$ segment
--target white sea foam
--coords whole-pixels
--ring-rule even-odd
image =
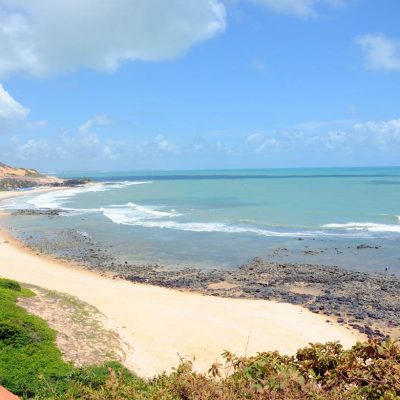
[[[28,208],[45,209],[58,209],[68,211],[72,211],[75,213],[96,212],[101,210],[99,209],[79,209],[67,207],[64,205],[77,195],[92,192],[102,192],[115,189],[122,189],[129,186],[153,183],[150,181],[123,181],[119,182],[109,182],[95,183],[79,187],[62,190],[52,191],[40,194],[36,194],[32,196],[14,198],[4,202],[0,205],[0,209],[24,209]]]
[[[309,229],[293,230],[275,226],[257,227],[257,221],[241,219],[237,224],[232,224],[216,221],[203,222],[187,221],[187,215],[184,221],[175,218],[183,216],[174,209],[165,209],[167,207],[142,205],[131,202],[124,204],[118,204],[106,206],[99,208],[73,208],[68,206],[71,199],[80,194],[90,192],[101,192],[116,189],[122,189],[129,186],[151,183],[151,181],[144,181],[136,182],[124,181],[122,182],[114,182],[96,183],[82,187],[49,192],[37,195],[12,199],[6,203],[2,203],[1,208],[15,209],[19,208],[62,209],[68,216],[90,213],[101,213],[113,223],[150,228],[167,229],[196,232],[214,232],[238,234],[252,234],[260,236],[273,237],[343,237],[372,238],[387,233],[400,233],[400,224],[386,224],[350,222],[343,224],[327,224],[313,230]],[[400,220],[400,216],[396,216]]]
[[[285,231],[261,229],[249,226],[245,227],[218,222],[179,222],[170,219],[182,215],[175,212],[160,211],[147,207],[140,206],[130,203],[129,207],[114,206],[102,209],[103,214],[113,222],[118,224],[150,228],[169,229],[184,231],[199,232],[208,232],[254,234],[259,236],[274,237],[312,237],[335,236],[346,236],[342,234],[320,230],[314,231]],[[370,237],[370,235],[362,235],[362,237]],[[354,236],[350,232],[347,236]]]
[[[179,216],[180,214],[174,211],[161,211],[159,207],[144,206],[129,202],[128,204],[122,205],[114,205],[107,207],[101,208],[100,211],[109,219],[113,222],[118,224],[133,225],[137,225],[142,223],[147,220],[152,219],[167,218]]]
[[[381,232],[382,233],[400,233],[400,225],[390,224],[381,224],[369,222],[364,223],[354,222],[349,222],[342,224],[337,224],[333,223],[324,225],[323,227],[329,229],[335,229],[349,231],[361,231],[377,233]]]
[[[287,232],[273,231],[250,227],[242,227],[216,222],[201,223],[191,222],[182,223],[174,221],[141,221],[141,222],[133,224],[151,228],[163,228],[186,231],[199,232],[208,232],[231,233],[242,233],[244,234],[249,233],[261,236],[274,237],[311,237],[323,235],[325,234],[322,232]]]

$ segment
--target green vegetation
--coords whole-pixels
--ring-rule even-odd
[[[32,292],[21,288],[18,283],[7,280],[0,280],[0,383],[15,393],[27,398],[69,400],[118,400],[127,399],[150,400],[259,400],[263,399],[290,400],[400,400],[400,348],[392,341],[360,343],[349,350],[344,350],[338,343],[314,344],[298,351],[295,357],[282,356],[275,352],[261,353],[255,357],[241,358],[225,352],[225,365],[213,365],[208,374],[199,374],[193,371],[191,363],[184,360],[173,373],[160,375],[151,380],[144,380],[134,376],[117,362],[86,368],[76,368],[62,361],[61,356],[54,343],[55,335],[43,320],[28,314],[16,304],[17,296],[31,296]]]
[[[61,394],[67,387],[57,383],[62,382],[66,384],[65,378],[71,374],[73,367],[63,362],[60,352],[55,345],[55,333],[47,325],[45,321],[28,313],[16,304],[17,298],[21,296],[30,296],[35,295],[30,290],[21,288],[17,282],[4,279],[0,279],[0,383],[11,391],[28,398],[40,393],[43,389],[44,382],[47,382]]]

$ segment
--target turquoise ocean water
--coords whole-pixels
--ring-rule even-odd
[[[43,231],[56,233],[63,229],[74,229],[112,248],[116,257],[136,263],[155,263],[173,266],[195,266],[205,268],[232,268],[256,256],[282,262],[301,262],[318,263],[379,272],[386,267],[396,273],[400,273],[400,168],[327,168],[321,169],[245,170],[207,171],[118,172],[58,174],[67,177],[86,175],[93,178],[95,183],[87,187],[58,191],[12,199],[0,206],[7,209],[28,208],[57,208],[66,211],[59,218],[19,217],[7,221],[19,229],[33,234]]]

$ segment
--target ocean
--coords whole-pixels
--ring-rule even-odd
[[[25,196],[8,200],[0,205],[0,209],[62,209],[61,216],[50,218],[46,216],[21,216],[8,218],[2,223],[12,227],[16,236],[49,238],[71,230],[102,244],[118,259],[137,264],[157,264],[175,268],[187,267],[232,269],[257,256],[281,263],[290,262],[330,265],[366,271],[400,273],[400,168],[326,168],[322,169],[289,169],[190,171],[165,171],[117,172],[57,174],[62,177],[90,176],[95,182],[89,186]]]

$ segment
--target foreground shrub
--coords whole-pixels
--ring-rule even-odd
[[[106,374],[102,373],[101,378],[87,381],[80,379],[73,382],[66,393],[60,399],[104,400],[109,399],[186,400],[237,400],[241,399],[258,400],[264,399],[289,400],[400,400],[400,350],[396,344],[390,341],[382,342],[371,341],[367,343],[360,343],[349,350],[344,350],[339,343],[314,344],[298,351],[297,355],[293,357],[282,356],[275,352],[261,353],[254,357],[247,358],[237,357],[228,352],[224,353],[225,365],[213,365],[208,374],[199,374],[194,371],[190,362],[184,362],[173,372],[168,375],[164,374],[148,381],[135,378],[125,370],[110,368]]]

